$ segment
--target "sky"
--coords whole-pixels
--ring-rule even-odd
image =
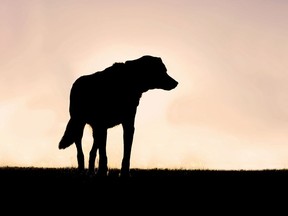
[[[131,168],[206,169],[288,169],[288,163],[288,17],[288,2],[284,0],[216,0],[152,0],[140,1],[124,0],[120,1],[112,0],[28,0],[0,0],[0,76],[0,166],[69,167],[77,167],[76,150],[75,144],[64,150],[57,149],[69,118],[69,96],[71,85],[79,76],[103,70],[116,62],[136,59],[144,55],[150,55],[161,57],[167,69],[168,74],[178,81],[179,85],[171,91],[151,90],[142,95],[136,116],[134,140],[131,157]],[[121,125],[108,130],[107,151],[109,168],[120,168],[123,149]],[[83,140],[83,146],[87,167],[89,152],[93,141],[90,128],[86,125]]]

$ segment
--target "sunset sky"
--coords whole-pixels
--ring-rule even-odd
[[[114,0],[0,0],[0,132],[0,166],[72,167],[77,166],[75,145],[63,150],[57,148],[69,118],[69,91],[74,80],[80,76],[102,70],[116,62],[122,62],[146,55],[161,57],[170,75],[180,83],[176,88],[170,91],[152,90],[143,94],[138,109],[131,159],[131,168],[236,169],[288,169],[288,1],[284,0],[151,0],[142,1],[124,0],[120,1]],[[109,130],[107,148],[109,168],[120,168],[123,146],[121,125]],[[91,129],[87,126],[84,134],[83,143],[86,159],[86,168],[92,142]]]

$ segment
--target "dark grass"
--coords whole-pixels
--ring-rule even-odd
[[[76,168],[48,168],[26,167],[0,167],[1,205],[2,209],[7,208],[11,214],[19,212],[19,206],[26,208],[27,212],[36,211],[37,215],[49,213],[59,213],[60,209],[64,210],[66,214],[74,214],[77,209],[87,210],[88,214],[92,210],[102,208],[110,215],[121,211],[125,213],[128,209],[134,215],[147,213],[152,214],[175,214],[180,215],[194,212],[196,208],[200,209],[202,214],[211,214],[211,210],[215,213],[216,211],[233,209],[233,214],[249,207],[258,207],[259,202],[261,211],[270,205],[274,200],[279,204],[287,199],[288,189],[288,170],[226,170],[199,170],[143,169],[131,169],[131,178],[119,178],[119,169],[111,169],[108,176],[102,179],[96,176],[89,176],[85,173],[79,174]],[[158,213],[154,212],[157,208]]]
[[[126,178],[127,181],[138,181],[151,179],[150,180],[164,179],[168,181],[173,180],[182,180],[189,179],[187,180],[200,179],[215,178],[215,179],[224,177],[229,179],[238,178],[248,179],[252,180],[251,178],[288,178],[288,170],[286,169],[276,170],[278,169],[250,170],[206,170],[197,169],[193,170],[185,169],[142,169],[132,168],[130,171],[131,175],[130,178]],[[1,180],[5,180],[9,181],[17,178],[20,180],[27,180],[32,181],[36,180],[51,181],[67,181],[76,182],[82,179],[92,179],[96,181],[100,179],[117,181],[121,181],[124,179],[119,176],[120,169],[109,169],[108,176],[106,177],[89,176],[86,169],[84,173],[78,173],[77,168],[63,168],[19,167],[13,167],[5,166],[0,168],[0,172]]]
[[[119,169],[110,169],[107,177],[88,176],[86,172],[80,174],[76,168],[49,168],[27,167],[0,167],[0,184],[9,186],[12,185],[31,184],[29,185],[40,184],[54,186],[67,186],[71,185],[78,186],[93,186],[98,187],[99,183],[106,184],[140,184],[142,183],[154,185],[161,187],[165,184],[178,184],[184,187],[195,184],[222,185],[229,183],[246,183],[250,184],[257,183],[268,183],[276,182],[279,184],[288,183],[288,170],[285,169],[281,170],[198,170],[176,169],[131,169],[131,174],[130,178],[123,178],[119,177]]]
[[[268,178],[279,179],[288,178],[288,169],[283,169],[279,170],[275,169],[259,170],[219,170],[183,169],[142,169],[132,168],[130,172],[131,174],[130,178],[125,178],[126,181],[138,181],[147,180],[156,181],[160,179],[166,181],[183,180],[187,180],[191,181],[199,179],[203,180],[211,178],[215,180],[219,178],[230,179],[238,178],[250,180],[261,178],[264,180]],[[76,182],[87,179],[93,180],[91,183],[95,180],[95,184],[98,180],[115,181],[123,181],[123,178],[119,177],[120,169],[110,169],[107,177],[88,176],[86,169],[84,173],[78,173],[77,168],[64,168],[18,167],[12,167],[6,166],[4,167],[0,167],[0,173],[1,181],[9,181],[17,179],[20,181],[24,180],[31,181],[47,181],[51,182],[64,181]]]

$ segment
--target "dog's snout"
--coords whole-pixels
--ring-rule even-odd
[[[173,88],[177,87],[178,83],[175,79],[174,82],[175,87]]]
[[[178,82],[171,77],[169,76],[168,75],[164,83],[163,84],[163,89],[166,90],[170,90],[176,88],[176,87],[178,84]]]
[[[178,83],[176,80],[172,79],[173,80],[171,85],[171,89],[173,89],[177,87]]]

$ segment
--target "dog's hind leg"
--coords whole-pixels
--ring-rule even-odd
[[[103,127],[93,127],[93,136],[94,140],[92,148],[90,151],[89,166],[89,174],[94,173],[95,167],[95,163],[97,152],[98,149],[99,151],[99,164],[97,174],[97,176],[106,176],[107,174],[108,169],[107,164],[106,143],[107,139],[107,129]]]
[[[82,140],[83,134],[85,123],[83,123],[79,122],[75,131],[75,143],[77,151],[77,158],[78,168],[79,172],[84,172],[85,167],[84,154],[82,148]]]

